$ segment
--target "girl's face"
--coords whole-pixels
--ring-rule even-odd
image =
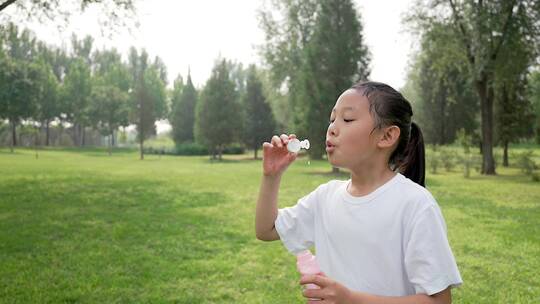
[[[363,96],[354,89],[349,89],[342,94],[338,99],[330,115],[330,122],[326,136],[326,149],[329,161],[334,167],[351,168],[366,165],[364,164],[373,165],[368,162],[375,160],[374,156],[381,150],[377,148],[377,143],[381,135],[379,129],[374,129],[375,125],[374,120],[369,110],[369,102],[366,96]]]

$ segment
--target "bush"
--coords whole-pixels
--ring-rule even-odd
[[[431,153],[428,154],[427,158],[427,163],[428,163],[431,170],[429,171],[433,174],[437,174],[437,170],[439,165],[439,153],[437,152],[435,147],[433,147]]]
[[[534,171],[538,168],[536,164],[533,159],[534,155],[533,150],[529,150],[518,154],[517,159],[517,164],[521,171],[532,178],[533,181],[537,181],[540,179],[539,177]]]
[[[453,169],[455,165],[455,161],[454,160],[456,156],[455,156],[453,151],[447,148],[441,148],[439,157],[444,167],[447,172],[451,172]]]
[[[198,156],[209,155],[209,149],[203,145],[196,143],[183,143],[177,145],[173,148],[161,147],[163,148],[153,147],[145,147],[143,151],[147,154],[168,155]],[[235,144],[225,148],[223,151],[223,154],[242,154],[245,152],[245,148],[239,144]]]
[[[227,147],[223,149],[223,154],[227,154],[231,155],[236,154],[244,154],[245,150],[244,146],[239,144],[234,144],[232,145]]]
[[[200,144],[196,143],[184,143],[182,144],[178,144],[174,149],[174,155],[208,155],[208,149],[204,146]]]

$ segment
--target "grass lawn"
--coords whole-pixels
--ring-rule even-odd
[[[280,242],[267,243],[256,240],[254,234],[254,210],[260,178],[260,161],[249,160],[249,156],[226,156],[222,163],[212,163],[205,157],[167,157],[147,156],[144,161],[139,161],[137,152],[124,150],[108,156],[105,150],[44,150],[36,160],[33,151],[18,149],[13,155],[4,148],[0,150],[0,303],[303,303],[293,255],[288,254]],[[520,169],[498,167],[498,176],[481,176],[473,172],[471,178],[465,179],[459,171],[447,173],[442,168],[436,176],[428,173],[427,184],[442,208],[448,227],[449,238],[465,284],[453,292],[455,303],[540,303],[540,184],[521,174]],[[288,206],[320,184],[335,178],[346,179],[346,175],[329,175],[330,167],[325,161],[309,161],[300,158],[284,176],[280,196],[280,206]]]

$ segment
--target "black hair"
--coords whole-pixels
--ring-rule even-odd
[[[352,86],[352,89],[356,90],[368,99],[369,105],[369,110],[375,122],[375,128],[380,128],[394,125],[400,128],[400,137],[397,146],[390,156],[389,163],[391,169],[395,171],[397,170],[413,181],[425,187],[425,152],[423,136],[419,126],[411,120],[413,114],[412,107],[409,101],[403,97],[403,95],[390,86],[383,83],[367,81],[369,82],[360,82]]]

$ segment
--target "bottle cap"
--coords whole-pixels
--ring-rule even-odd
[[[310,148],[310,145],[309,140],[306,139],[300,142],[301,141],[295,138],[291,140],[290,140],[287,145],[287,148],[289,152],[297,153],[301,148],[308,149]]]

